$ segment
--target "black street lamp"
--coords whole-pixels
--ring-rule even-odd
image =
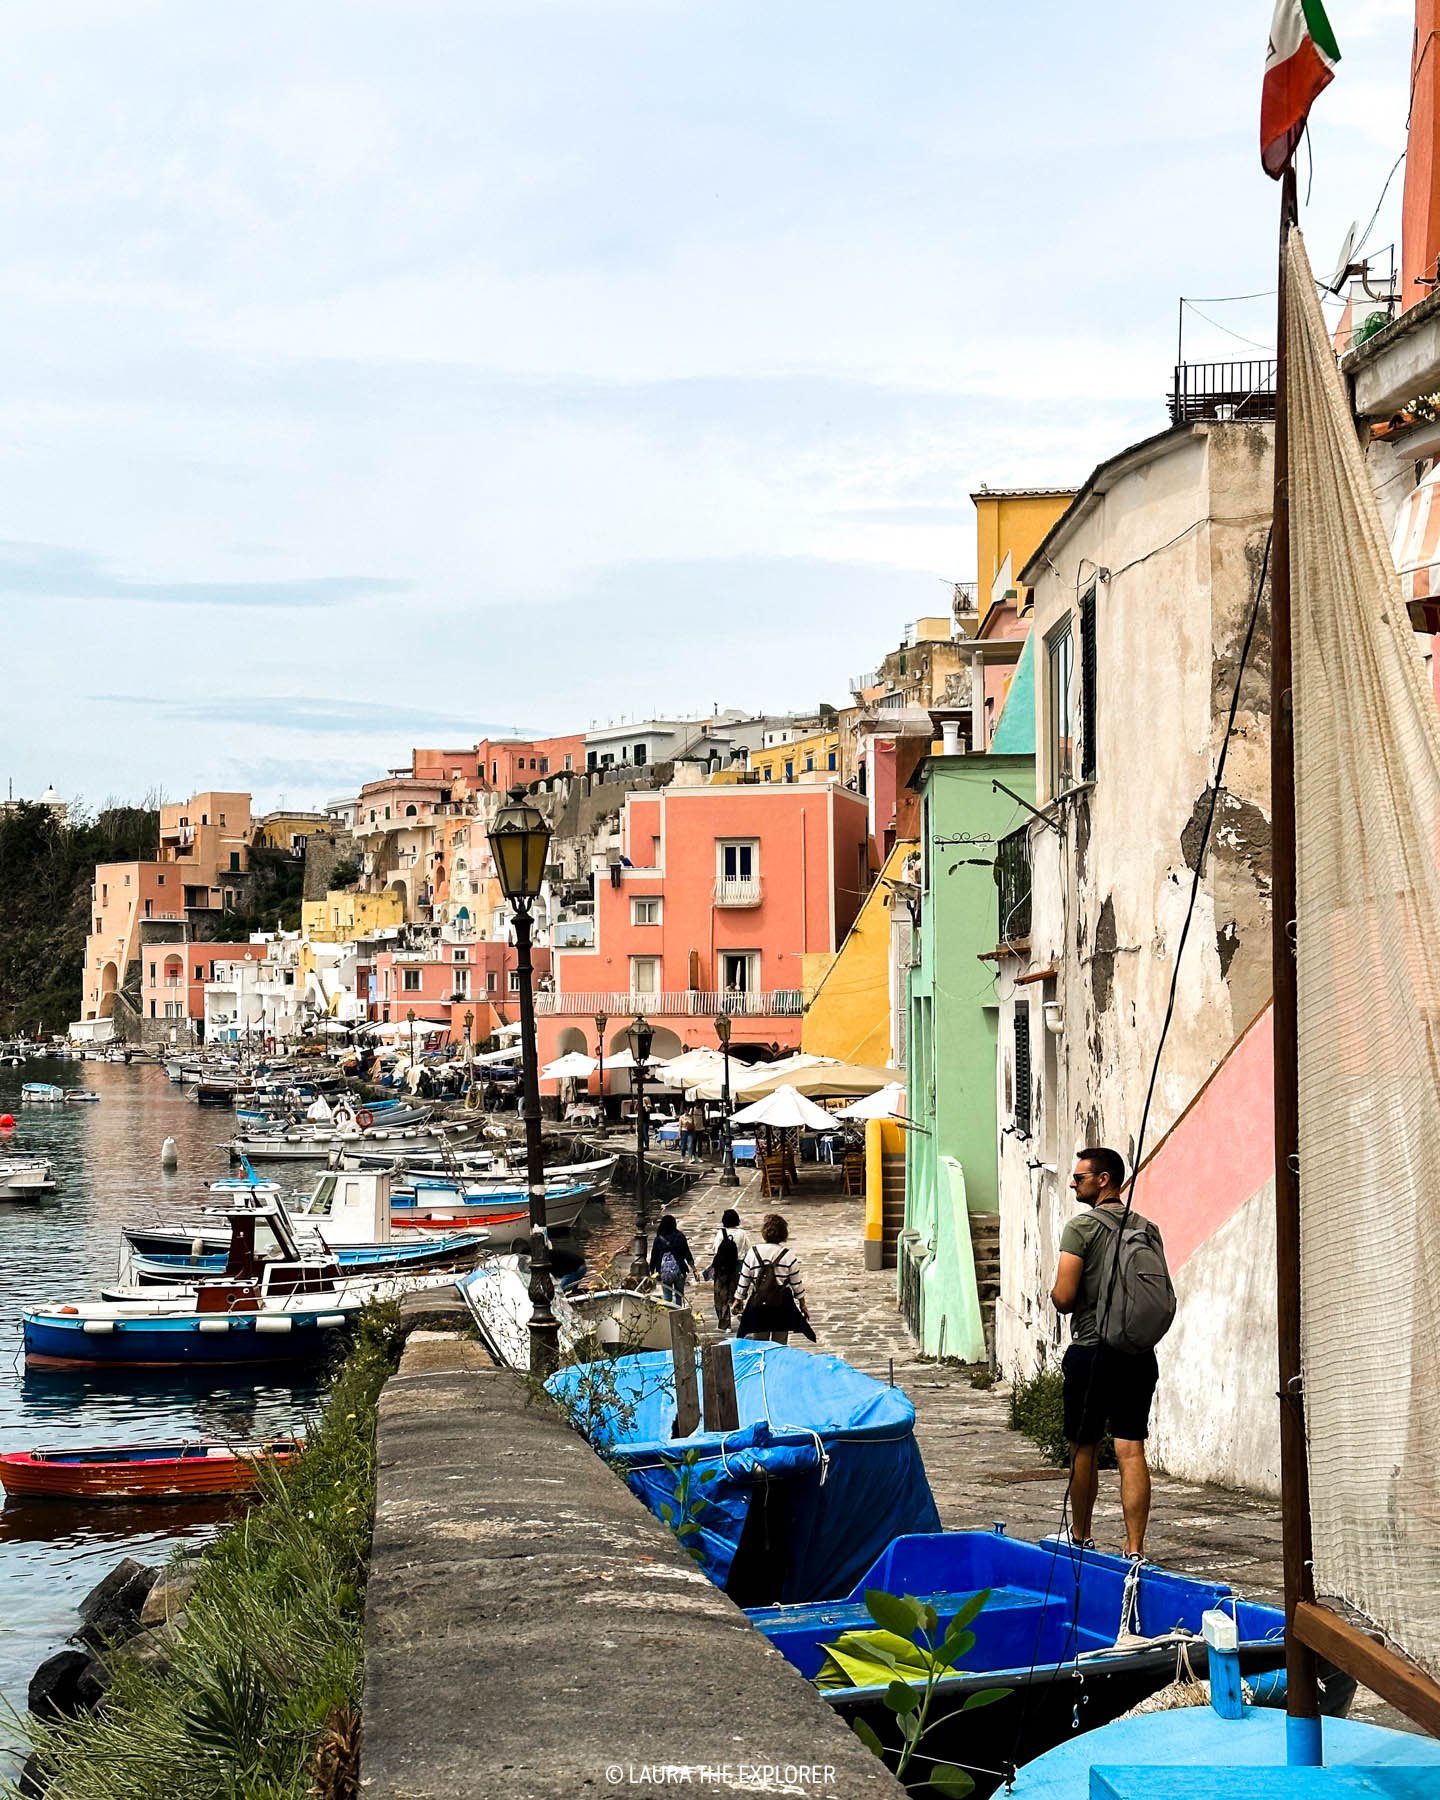
[[[469,1091],[473,1084],[473,1046],[472,1033],[474,1021],[474,1011],[467,1009],[463,1017],[464,1043],[464,1089],[468,1098]]]
[[[407,1011],[406,1017],[409,1029],[410,1051],[410,1064],[413,1072],[415,1065],[415,1032],[416,1014],[413,1008]]]
[[[654,1030],[642,1013],[637,1015],[626,1033],[633,1061],[633,1078],[636,1094],[636,1130],[637,1142],[635,1244],[630,1275],[637,1285],[645,1279],[647,1272],[646,1159],[648,1124],[645,1109],[645,1088],[646,1068],[653,1045]]]
[[[533,904],[541,890],[551,832],[541,812],[526,799],[524,787],[513,787],[490,827],[488,838],[500,885],[511,906],[515,934],[522,1055],[522,1115],[524,1119],[531,1236],[529,1296],[533,1307],[530,1322],[530,1373],[542,1381],[558,1367],[558,1324],[550,1307],[554,1292],[546,1227],[546,1206],[531,945]]]
[[[730,1080],[730,1048],[732,1021],[728,1014],[722,1013],[717,1015],[714,1022],[723,1057],[723,1153],[720,1186],[739,1186],[733,1153],[731,1113],[732,1107]]]
[[[609,1021],[607,1015],[602,1011],[593,1015],[597,1034],[598,1078],[598,1094],[600,1113],[600,1124],[603,1129],[605,1122],[604,1053],[605,1047],[605,1032]]]

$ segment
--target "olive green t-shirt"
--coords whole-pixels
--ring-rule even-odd
[[[1093,1346],[1099,1343],[1097,1312],[1100,1296],[1106,1244],[1115,1235],[1116,1227],[1096,1216],[1098,1208],[1086,1207],[1067,1222],[1063,1229],[1059,1247],[1061,1252],[1081,1256],[1083,1264],[1080,1293],[1071,1317],[1071,1343],[1083,1346]],[[1116,1204],[1106,1208],[1113,1219],[1118,1220],[1123,1214],[1123,1206]],[[1130,1221],[1145,1223],[1153,1233],[1156,1229],[1151,1222],[1132,1212]]]

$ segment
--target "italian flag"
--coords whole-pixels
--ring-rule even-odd
[[[1321,0],[1276,0],[1266,58],[1262,97],[1261,136],[1262,163],[1267,173],[1278,180],[1288,164],[1301,137],[1312,102],[1332,80],[1334,66],[1341,56]]]

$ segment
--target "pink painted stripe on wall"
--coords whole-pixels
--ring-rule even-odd
[[[1142,1167],[1135,1183],[1135,1208],[1161,1227],[1169,1264],[1173,1272],[1251,1198],[1274,1173],[1273,1093],[1274,1081],[1272,1007],[1265,1006]]]

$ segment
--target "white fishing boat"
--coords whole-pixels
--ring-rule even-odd
[[[33,1104],[59,1104],[64,1102],[64,1092],[58,1085],[42,1082],[28,1082],[21,1085],[20,1096],[22,1103]]]
[[[582,1357],[598,1347],[613,1354],[670,1348],[670,1314],[682,1310],[663,1300],[659,1294],[627,1289],[565,1292],[557,1288],[552,1300],[562,1353]],[[528,1257],[515,1254],[490,1258],[456,1282],[484,1345],[498,1363],[525,1373],[530,1368],[530,1269]]]

